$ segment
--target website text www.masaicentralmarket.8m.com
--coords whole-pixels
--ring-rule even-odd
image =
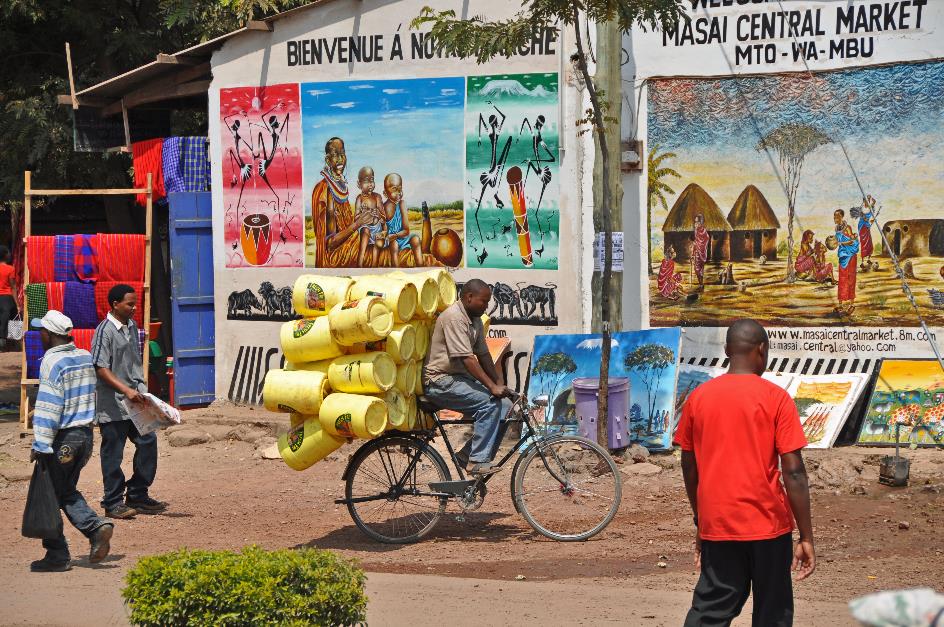
[[[903,343],[937,341],[937,335],[931,330],[930,337],[922,329],[894,328],[881,328],[879,329],[773,329],[769,331],[771,349],[779,351],[801,352],[812,351],[830,354],[875,353],[896,353]]]

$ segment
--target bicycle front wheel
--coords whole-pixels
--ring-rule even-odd
[[[559,541],[575,541],[586,540],[603,530],[615,516],[621,500],[621,481],[616,465],[607,451],[592,441],[575,436],[554,436],[540,439],[527,450],[517,466],[513,480],[513,498],[518,510],[535,530],[549,538]]]
[[[372,441],[357,450],[349,471],[345,491],[349,512],[358,528],[373,539],[386,543],[415,543],[432,530],[445,510],[448,498],[431,495],[430,483],[450,480],[451,476],[441,456],[427,444],[415,438],[393,436]]]

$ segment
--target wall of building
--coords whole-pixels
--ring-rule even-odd
[[[931,349],[888,258],[882,256],[881,228],[890,221],[936,218],[942,214],[941,195],[944,191],[944,132],[939,122],[944,112],[940,94],[944,84],[944,4],[922,0],[901,2],[854,0],[847,2],[723,3],[698,0],[690,10],[691,22],[670,33],[634,32],[624,37],[624,85],[634,86],[624,99],[624,137],[645,140],[645,149],[660,157],[661,181],[672,189],[649,197],[648,171],[627,181],[640,197],[634,225],[642,235],[636,254],[642,268],[635,280],[642,325],[686,327],[683,355],[721,358],[724,327],[734,318],[750,315],[767,324],[772,330],[772,356],[781,360],[814,357],[859,364],[878,357],[929,356]],[[729,207],[747,184],[757,185],[779,219],[777,259],[734,261],[734,286],[709,282],[697,298],[672,302],[660,296],[656,282],[665,243],[661,227],[678,194],[690,183],[697,183],[723,207]],[[816,243],[835,233],[834,210],[841,209],[849,228],[861,241],[853,312],[837,312],[837,286],[824,283],[786,281],[791,204],[795,209],[792,228],[795,261],[803,232],[812,231]],[[932,305],[928,290],[944,288],[941,259],[925,254],[911,257],[916,277],[911,286],[923,315],[942,346],[944,311]],[[863,197],[873,197],[872,224],[862,227]],[[825,256],[838,280],[840,261],[833,250]],[[807,146],[802,158],[790,164],[790,147]],[[647,226],[646,197],[651,199],[651,231]],[[705,276],[716,277],[719,264],[709,264]],[[645,270],[649,250],[653,259],[651,273]],[[676,266],[688,284],[688,267]],[[624,298],[624,309],[635,302]]]
[[[282,364],[277,331],[294,314],[284,306],[284,291],[302,274],[358,275],[385,271],[391,263],[389,254],[359,259],[357,236],[326,256],[325,231],[318,219],[328,204],[341,214],[358,206],[360,168],[373,168],[378,205],[388,201],[384,184],[389,174],[399,174],[410,235],[422,235],[421,206],[426,201],[434,233],[442,229],[442,247],[417,257],[408,238],[402,242],[399,263],[426,266],[448,262],[458,283],[476,277],[498,286],[512,305],[495,311],[490,336],[511,338],[512,354],[506,366],[509,386],[523,390],[533,337],[538,332],[579,332],[588,326],[589,274],[581,270],[591,266],[592,208],[590,185],[593,143],[578,135],[573,121],[581,116],[583,94],[576,88],[568,59],[572,46],[568,35],[537,34],[531,46],[512,57],[476,66],[475,61],[437,57],[422,32],[409,29],[426,1],[336,0],[275,20],[273,32],[251,32],[230,39],[212,58],[213,79],[209,95],[211,160],[213,164],[217,395],[254,404],[266,370]],[[525,265],[516,232],[507,174],[515,166],[522,168],[530,229],[531,265]],[[324,175],[327,141],[333,137],[344,139],[349,202],[343,203],[343,184]],[[512,16],[514,5],[496,0],[437,3],[437,9],[455,9],[458,15]],[[492,144],[499,167],[492,169]]]

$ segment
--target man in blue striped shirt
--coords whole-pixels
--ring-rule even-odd
[[[77,349],[71,337],[73,322],[59,311],[49,310],[42,319],[33,319],[31,324],[39,329],[45,353],[40,368],[40,383],[33,416],[34,439],[30,459],[47,465],[60,507],[73,525],[89,539],[91,545],[89,559],[93,563],[101,562],[109,552],[114,525],[109,519],[99,517],[89,506],[77,487],[80,474],[92,454],[92,427],[95,417],[95,399],[96,377],[89,352]],[[42,540],[47,556],[30,564],[33,572],[59,572],[69,570],[71,558],[65,537],[61,533],[58,539]]]

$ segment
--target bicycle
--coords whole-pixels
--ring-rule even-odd
[[[345,482],[345,498],[336,500],[335,504],[345,504],[357,527],[368,536],[380,542],[405,544],[419,541],[433,529],[443,515],[450,500],[457,500],[461,510],[456,520],[463,522],[467,511],[479,509],[486,495],[488,482],[497,474],[467,477],[446,432],[445,426],[475,424],[471,419],[442,420],[438,409],[421,396],[418,403],[425,429],[411,432],[387,432],[361,446],[351,458],[342,476]],[[501,442],[511,424],[521,424],[521,438],[496,464],[502,467],[517,454],[511,477],[511,495],[515,508],[535,531],[556,541],[583,541],[602,531],[616,515],[621,499],[621,480],[616,465],[607,451],[596,443],[578,436],[561,434],[540,435],[535,426],[532,407],[522,395],[515,399],[508,413],[500,423],[497,441]],[[438,434],[442,436],[459,478],[455,480],[441,455],[431,444]]]

